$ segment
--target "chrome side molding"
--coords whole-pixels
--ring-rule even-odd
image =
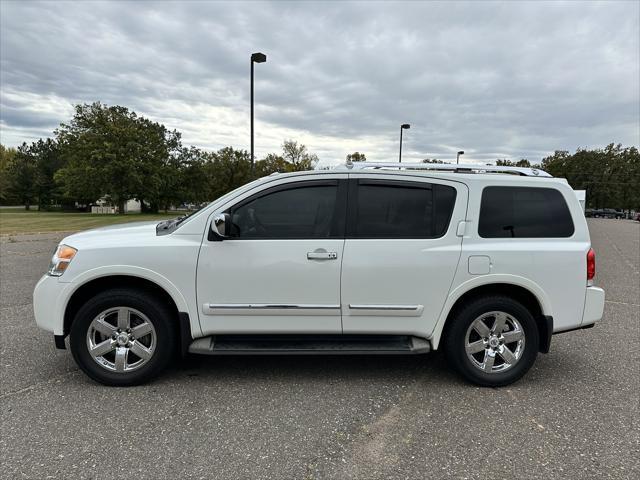
[[[304,316],[311,315],[339,316],[343,313],[340,305],[322,304],[233,304],[226,303],[222,304],[206,303],[202,305],[202,313],[206,315],[246,315],[250,316],[259,315],[300,315]],[[386,304],[348,304],[348,315],[369,316],[420,316],[424,310],[424,305]]]
[[[255,309],[340,309],[340,305],[302,304],[205,304],[208,308],[225,309],[244,309],[248,308]]]
[[[207,315],[338,315],[342,314],[340,305],[322,304],[219,304],[205,303],[202,307],[202,312]]]
[[[424,309],[424,305],[408,305],[400,304],[396,305],[392,304],[348,304],[348,314],[352,316],[421,316]]]
[[[349,308],[353,310],[392,310],[411,311],[415,311],[421,308],[423,305],[390,305],[368,304],[349,304]]]

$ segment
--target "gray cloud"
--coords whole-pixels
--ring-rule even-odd
[[[269,62],[256,66],[256,139],[258,155],[277,150],[284,137],[302,140],[325,161],[342,160],[348,151],[363,150],[372,161],[396,158],[399,124],[411,123],[404,148],[407,158],[452,158],[461,147],[471,159],[484,161],[503,157],[539,159],[556,149],[601,146],[613,141],[636,145],[640,144],[640,5],[636,2],[578,3],[404,2],[228,2],[108,2],[1,2],[0,67],[0,131],[3,143],[14,145],[37,136],[48,136],[58,123],[69,119],[73,103],[97,101],[124,105],[182,132],[184,141],[209,149],[229,145],[248,148],[248,73],[250,52],[265,51]]]

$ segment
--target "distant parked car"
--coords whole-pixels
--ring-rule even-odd
[[[620,210],[608,208],[604,208],[606,209],[603,209],[605,218],[621,219],[624,217],[624,213]]]
[[[620,210],[613,209],[609,208],[602,209],[585,209],[585,216],[588,217],[602,218],[619,219],[624,218],[624,213]]]
[[[637,214],[636,212],[635,220],[640,222],[640,212],[638,212]]]

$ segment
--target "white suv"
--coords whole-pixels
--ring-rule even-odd
[[[78,366],[93,379],[109,385],[131,385],[146,381],[164,369],[177,354],[415,354],[443,348],[451,364],[470,381],[483,386],[502,386],[518,380],[530,368],[539,352],[548,352],[552,334],[591,326],[603,316],[604,291],[594,286],[595,258],[583,212],[570,185],[537,169],[463,165],[381,164],[366,162],[332,170],[271,175],[230,192],[193,215],[164,222],[141,223],[91,230],[66,237],[59,245],[47,274],[38,282],[33,295],[37,325],[54,334],[57,347],[64,348],[66,336]]]

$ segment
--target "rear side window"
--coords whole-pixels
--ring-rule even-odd
[[[353,210],[349,227],[349,236],[353,238],[437,238],[443,236],[447,230],[455,203],[456,189],[446,185],[412,182],[358,180],[356,200],[350,203]]]
[[[571,215],[563,196],[558,190],[550,188],[524,187],[494,187],[485,187],[482,194],[478,232],[481,237],[486,238],[560,238],[573,236],[574,226]]]

